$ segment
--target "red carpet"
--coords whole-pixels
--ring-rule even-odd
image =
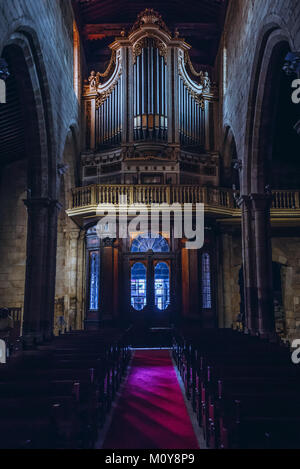
[[[147,350],[145,351],[136,351],[132,363],[128,378],[123,389],[117,407],[114,412],[112,422],[102,449],[195,449],[199,448],[172,362],[169,351],[163,350]]]

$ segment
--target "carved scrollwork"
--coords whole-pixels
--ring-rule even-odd
[[[101,79],[103,78],[107,78],[111,76],[114,70],[116,63],[116,51],[113,51],[112,54],[109,65],[108,66],[104,73],[103,73],[92,71],[89,78],[88,79],[90,86],[92,90],[97,90],[98,87],[101,83]]]
[[[133,50],[133,59],[135,64],[136,62],[136,58],[142,54],[142,50],[148,46],[150,40],[151,41],[152,41],[154,47],[157,48],[161,57],[164,57],[165,63],[167,62],[167,47],[163,42],[156,38],[152,38],[144,37],[138,42],[134,45]]]
[[[189,70],[194,77],[198,78],[197,82],[201,85],[203,86],[203,90],[205,91],[210,89],[211,85],[211,81],[208,75],[208,72],[202,72],[204,71],[197,72],[194,67],[191,61],[188,51],[186,51],[184,57],[184,61],[185,65]]]
[[[133,32],[141,28],[142,26],[147,25],[155,24],[155,25],[159,26],[159,28],[171,35],[170,31],[163,20],[161,15],[156,11],[153,9],[148,9],[148,8],[141,12],[138,16],[137,21],[135,22],[133,26],[132,31]]]
[[[96,109],[97,109],[103,104],[113,91],[115,88],[118,82],[118,78],[119,79],[122,72],[122,70],[120,70],[118,75],[117,75],[116,79],[110,87],[105,91],[101,93],[98,93],[98,94],[96,98]]]
[[[194,90],[189,84],[186,80],[185,77],[180,68],[179,69],[179,75],[182,79],[184,82],[187,89],[189,93],[201,107],[203,110],[204,108],[204,98],[202,93],[199,93]]]

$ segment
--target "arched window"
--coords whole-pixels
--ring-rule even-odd
[[[92,310],[98,310],[99,306],[99,286],[100,264],[100,253],[97,249],[97,251],[90,251],[89,256],[90,254],[90,271],[89,288],[90,292],[89,309]]]
[[[131,252],[136,253],[140,252],[141,253],[152,251],[155,253],[166,253],[170,252],[170,248],[168,243],[166,239],[159,234],[153,235],[155,234],[150,234],[146,235],[140,235],[133,240],[131,247]]]
[[[147,271],[145,265],[141,263],[135,263],[131,269],[131,304],[134,309],[138,311],[143,310],[147,303],[146,294],[147,281],[146,276]]]
[[[211,309],[212,307],[211,285],[211,266],[210,257],[209,253],[204,253],[202,256],[202,305],[203,309]]]
[[[168,265],[163,262],[161,262],[156,265],[155,270],[155,305],[160,311],[166,310],[170,303],[170,273]]]

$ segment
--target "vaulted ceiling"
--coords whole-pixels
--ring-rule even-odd
[[[110,57],[110,51],[108,46],[120,33],[122,29],[129,30],[136,20],[138,14],[146,8],[153,8],[161,14],[169,29],[173,32],[177,27],[181,35],[192,46],[191,57],[195,65],[213,65],[215,60],[224,23],[228,0],[152,0],[148,2],[141,0],[73,0],[74,8],[82,37],[84,41],[88,65],[92,67],[98,66],[103,67]]]

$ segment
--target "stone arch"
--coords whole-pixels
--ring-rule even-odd
[[[18,25],[17,29],[11,32],[2,46],[1,55],[7,58],[15,74],[21,100],[25,133],[26,137],[24,147],[28,162],[27,175],[25,186],[27,190],[27,196],[24,201],[28,211],[27,248],[24,252],[24,263],[26,259],[26,271],[24,301],[24,339],[29,346],[52,336],[52,331],[54,300],[55,266],[57,207],[56,198],[57,176],[57,166],[50,95],[44,61],[36,34],[31,28]]]
[[[276,110],[274,102],[277,96],[277,88],[280,72],[284,63],[284,57],[290,46],[290,39],[285,27],[274,21],[265,26],[258,38],[257,47],[254,59],[248,106],[248,114],[246,128],[245,157],[243,163],[242,185],[243,205],[243,251],[245,282],[245,293],[248,328],[266,335],[275,333],[275,327],[273,301],[272,256],[269,206],[271,199],[269,191],[265,189],[269,183],[267,177],[267,164],[272,154],[272,136],[274,116]]]
[[[274,70],[274,62],[279,51],[283,45],[290,44],[291,39],[284,26],[279,24],[276,18],[266,24],[258,37],[256,50],[254,58],[251,76],[251,83],[248,102],[248,108],[245,139],[245,158],[243,162],[242,181],[242,190],[243,194],[247,194],[263,190],[264,184],[262,180],[264,175],[260,158],[262,154],[258,147],[262,144],[260,139],[263,122],[263,106],[270,97],[270,91],[267,84],[270,77],[271,70]]]
[[[13,51],[14,60],[17,61],[20,67],[20,75],[23,79],[20,81],[20,85],[24,91],[22,95],[25,105],[31,118],[26,120],[26,124],[27,146],[26,150],[31,159],[31,166],[30,170],[33,175],[29,183],[33,196],[46,197],[48,196],[55,197],[56,191],[56,156],[54,140],[53,123],[51,108],[51,103],[46,71],[41,51],[36,33],[31,28],[19,26],[8,38],[3,47],[2,54],[9,50]],[[24,79],[25,73],[26,81]]]

